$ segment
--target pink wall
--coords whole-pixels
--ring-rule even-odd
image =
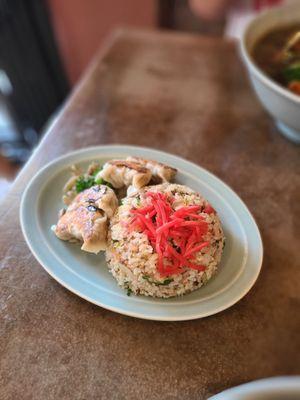
[[[143,27],[154,27],[156,24],[156,0],[47,0],[58,45],[65,68],[71,84],[75,83],[109,32],[117,26],[124,25]]]

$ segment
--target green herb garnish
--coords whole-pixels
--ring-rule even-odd
[[[95,171],[90,175],[95,176],[103,169],[103,168],[104,167],[98,167],[100,168],[96,168]]]
[[[77,179],[76,184],[76,189],[77,193],[79,193],[91,187],[95,184],[94,179],[93,177],[87,177],[81,176]]]
[[[131,288],[128,288],[127,291],[127,296],[130,296],[133,292]]]
[[[300,81],[300,61],[296,61],[288,66],[283,70],[283,74],[285,79],[288,83],[292,81]]]
[[[165,286],[169,284],[173,281],[175,280],[171,278],[166,279],[162,282],[158,281],[152,281],[148,275],[143,275],[143,279],[147,280],[148,282],[157,286]]]
[[[95,179],[96,174],[100,171],[100,169],[96,171],[91,175],[85,176],[80,176],[76,181],[76,185],[75,183],[76,188],[76,192],[79,193],[95,185],[105,185],[111,188],[113,188],[111,184],[101,178]]]
[[[110,183],[106,181],[102,178],[97,178],[99,179],[95,179],[95,184],[104,185],[109,186],[107,187],[113,188],[113,187]]]
[[[99,177],[101,178],[95,179],[95,183],[100,185],[104,184],[105,180],[104,182],[103,178]]]
[[[155,285],[160,286],[164,286],[168,285],[172,282],[173,282],[174,279],[170,278],[166,279],[162,282],[154,282]]]

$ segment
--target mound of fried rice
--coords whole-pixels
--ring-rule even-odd
[[[111,220],[108,238],[108,245],[106,256],[109,269],[119,285],[130,293],[163,298],[178,296],[191,292],[199,288],[209,280],[216,273],[221,257],[224,245],[224,236],[218,214],[204,212],[208,202],[199,194],[184,185],[166,183],[159,185],[146,187],[123,199],[121,204]],[[197,263],[206,267],[204,271],[187,268],[181,273],[168,276],[161,276],[157,268],[158,256],[145,233],[128,229],[132,216],[131,209],[142,207],[147,204],[147,191],[163,193],[173,198],[172,206],[175,210],[183,206],[200,205],[199,214],[203,216],[208,225],[208,229],[203,239],[209,241],[210,245],[195,254]]]

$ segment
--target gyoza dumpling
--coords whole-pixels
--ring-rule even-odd
[[[67,209],[62,211],[57,224],[53,229],[57,237],[63,240],[72,242],[77,241],[83,243],[81,249],[88,252],[95,253],[106,249],[106,245],[108,224],[108,218],[111,218],[118,206],[118,201],[113,190],[104,185],[97,185],[85,190],[77,195]]]
[[[156,184],[159,183],[163,183],[172,181],[175,176],[178,170],[174,168],[162,163],[153,160],[149,160],[137,157],[129,156],[131,157],[127,157],[126,161],[137,163],[146,168],[150,170],[152,175],[151,182]]]
[[[150,170],[146,168],[139,163],[135,162],[131,162],[123,160],[112,160],[106,163],[105,163],[101,171],[97,175],[95,179],[101,178],[110,183],[115,189],[119,189],[123,187],[127,187],[131,185],[138,189],[139,189],[148,184],[150,180],[152,175]]]

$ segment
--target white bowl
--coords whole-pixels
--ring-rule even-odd
[[[277,125],[282,134],[296,143],[300,143],[300,97],[281,86],[267,76],[255,63],[251,55],[254,46],[259,38],[267,32],[278,27],[300,22],[300,6],[298,2],[279,7],[277,7],[262,13],[251,21],[244,31],[241,43],[241,49],[242,57],[248,69],[251,81],[257,95],[265,109],[274,117]]]
[[[224,391],[216,395],[209,398],[209,400],[300,400],[300,376],[284,376],[282,377],[275,377],[253,381]]]

